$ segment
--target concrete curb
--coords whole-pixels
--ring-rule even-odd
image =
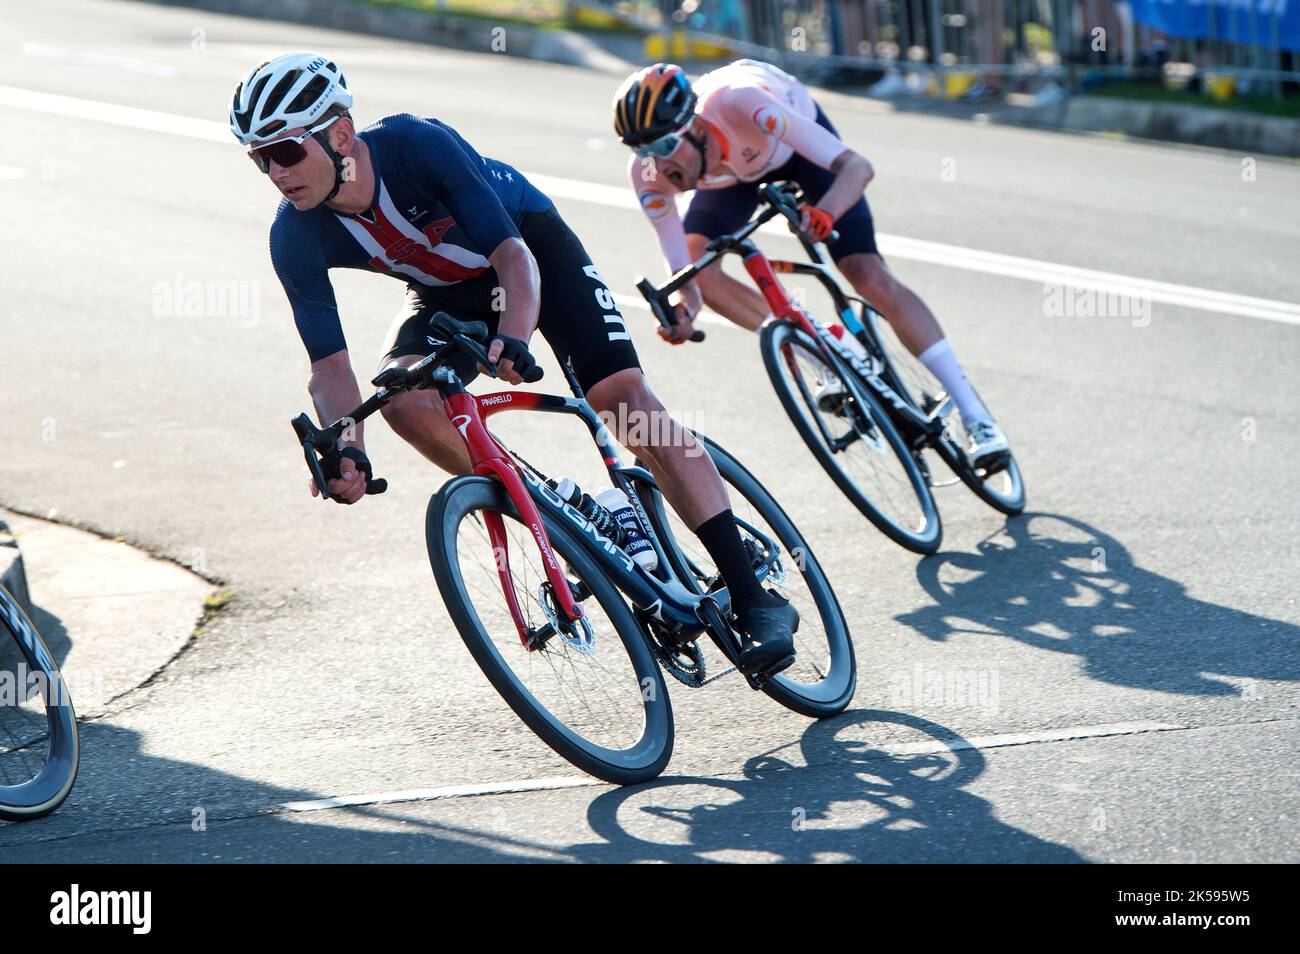
[[[157,5],[194,8],[219,13],[266,20],[277,20],[454,48],[464,51],[494,53],[613,73],[626,73],[635,67],[627,60],[606,50],[582,33],[559,29],[546,29],[511,23],[494,23],[490,20],[396,7],[385,7],[346,0],[142,0]]]
[[[5,510],[0,516],[23,540],[25,569],[39,589],[39,618],[27,607],[70,690],[80,719],[103,715],[116,700],[150,682],[189,645],[212,610],[215,585],[183,567],[122,542],[73,527]],[[0,639],[0,668],[16,660],[17,646],[9,639]]]
[[[24,564],[18,542],[6,522],[0,518],[0,585],[4,586],[28,615],[32,616],[33,610]]]
[[[1138,137],[1230,149],[1243,152],[1292,157],[1300,157],[1300,120],[1188,105],[1151,102],[1133,102],[1105,96],[1075,96],[1060,105],[1058,124],[1065,128],[1089,131],[1115,131]]]

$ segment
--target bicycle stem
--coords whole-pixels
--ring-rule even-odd
[[[748,258],[759,251],[749,239],[752,234],[773,218],[783,215],[791,224],[796,236],[807,253],[817,264],[825,264],[817,247],[799,230],[800,214],[789,190],[772,183],[767,183],[759,187],[759,195],[769,204],[767,208],[737,232],[711,240],[704,255],[672,275],[667,283],[657,289],[647,278],[641,278],[636,286],[648,303],[654,316],[667,328],[673,325],[668,297],[696,278],[700,273],[728,254],[739,254],[748,263]],[[767,274],[775,282],[769,267]],[[832,231],[831,240],[839,236]],[[788,311],[788,298],[783,302]],[[778,313],[774,305],[773,312]]]

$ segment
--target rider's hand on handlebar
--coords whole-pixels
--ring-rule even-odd
[[[834,219],[832,215],[824,210],[806,203],[799,206],[801,215],[800,230],[811,242],[825,242],[830,236],[834,229]]]
[[[674,323],[671,327],[659,326],[658,331],[661,338],[671,344],[678,345],[690,340],[695,331],[694,320],[703,306],[702,296],[697,286],[692,282],[683,287],[678,294],[679,300],[673,310]]]
[[[340,503],[354,504],[366,494],[366,479],[364,473],[350,457],[343,457],[339,462],[340,478],[327,480],[327,487]],[[319,491],[314,480],[309,480],[312,497],[319,496]]]
[[[536,366],[536,360],[527,348],[527,342],[507,336],[498,335],[491,340],[488,350],[488,359],[497,366],[498,376],[513,385],[522,384],[525,375]]]
[[[694,324],[694,314],[687,310],[687,306],[680,304],[674,307],[674,324],[670,327],[660,325],[657,330],[660,337],[669,343],[675,345],[680,345],[690,340],[695,331]]]

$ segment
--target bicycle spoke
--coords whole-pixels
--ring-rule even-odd
[[[606,748],[620,749],[636,741],[645,723],[639,683],[621,640],[597,600],[583,601],[584,614],[595,640],[588,653],[574,646],[561,630],[551,634],[542,645],[531,651],[521,645],[504,592],[488,533],[481,521],[463,521],[456,549],[461,556],[461,571],[477,612],[496,649],[517,678],[541,704],[572,731]],[[535,540],[516,520],[503,516],[508,544],[509,582],[527,626],[535,632],[545,621],[559,626],[559,601],[552,592]]]
[[[815,397],[803,383],[812,380],[817,388],[830,384],[844,385],[819,357],[801,345],[791,342],[783,348],[787,359],[793,359],[795,392],[804,395],[801,409],[812,427],[816,429],[819,421],[831,439],[830,448],[844,473],[890,519],[900,526],[914,530],[924,527],[926,515],[914,491],[909,474],[902,463],[885,442],[882,434],[872,426],[870,413],[865,407],[858,407],[851,394],[844,396],[843,405],[848,411],[827,412],[817,407]],[[835,443],[846,438],[853,438],[839,448]],[[790,375],[788,363],[783,370]]]

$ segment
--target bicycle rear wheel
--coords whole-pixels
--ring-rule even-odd
[[[69,693],[47,647],[31,621],[8,592],[0,586],[0,819],[11,821],[31,820],[51,813],[66,799],[75,781],[79,763],[79,746],[76,719]]]
[[[991,474],[972,466],[969,459],[956,438],[941,438],[937,451],[966,486],[988,505],[1006,515],[1013,516],[1024,511],[1026,504],[1026,493],[1022,476],[1014,456],[1009,456],[1004,466]]]
[[[785,707],[816,719],[836,715],[849,705],[856,688],[856,663],[848,626],[826,576],[801,534],[771,495],[740,463],[711,441],[696,434],[712,458],[723,481],[744,542],[758,565],[765,561],[751,527],[778,544],[781,552],[773,572],[762,584],[793,604],[800,614],[800,626],[794,636],[797,658],[791,667],[767,682],[763,691]],[[655,490],[638,484],[638,492],[679,579],[699,593],[707,592],[719,575],[702,543]]]
[[[431,499],[427,512],[426,539],[433,572],[447,609],[470,652],[491,683],[521,719],[556,752],[583,771],[616,784],[640,783],[660,774],[670,759],[673,743],[673,718],[667,690],[636,619],[601,567],[567,529],[547,521],[545,529],[555,554],[563,563],[573,597],[581,602],[588,625],[569,632],[557,631],[557,607],[536,543],[500,482],[481,477],[464,477],[451,481]],[[508,563],[509,583],[528,628],[549,631],[532,651],[522,645],[503,587],[501,568]],[[495,552],[486,523],[498,514],[505,528],[507,547],[504,556]]]
[[[909,447],[898,432],[886,410],[850,369],[827,366],[817,343],[791,321],[769,322],[762,330],[761,347],[767,372],[782,404],[806,445],[844,494],[877,528],[902,546],[921,554],[937,551],[942,535],[940,518],[927,481]],[[831,407],[823,407],[814,389],[841,386],[843,396]]]
[[[944,391],[942,385],[922,362],[902,345],[888,321],[873,311],[866,311],[863,316],[864,323],[869,325],[885,356],[893,379],[890,384],[901,388],[916,407],[928,415],[948,404],[943,414],[950,426],[934,448],[956,476],[986,504],[1007,515],[1014,515],[1023,511],[1026,503],[1024,482],[1014,457],[1010,458],[1005,467],[990,474],[972,467],[963,448],[967,440],[959,415]]]

